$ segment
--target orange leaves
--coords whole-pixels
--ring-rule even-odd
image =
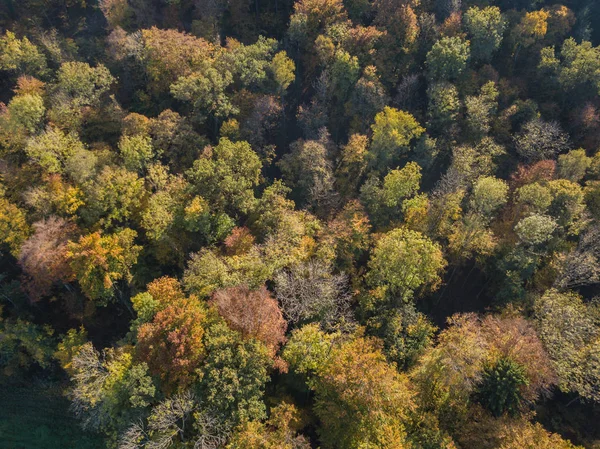
[[[220,314],[232,329],[240,332],[244,338],[254,338],[264,343],[269,349],[272,355],[276,353],[280,345],[285,342],[285,332],[287,325],[277,302],[264,286],[257,290],[251,290],[245,286],[240,286],[217,291],[213,295],[211,304],[215,305]]]

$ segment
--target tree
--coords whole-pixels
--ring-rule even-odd
[[[127,169],[133,172],[140,172],[149,164],[155,155],[155,153],[149,136],[138,134],[139,135],[128,136],[126,135],[122,136],[119,142],[119,151]]]
[[[187,175],[198,193],[208,200],[217,210],[248,212],[253,204],[254,198],[253,188],[257,186],[260,178],[261,164],[260,159],[247,142],[232,142],[226,138],[222,138],[216,147],[206,147],[200,158],[195,161],[192,168],[188,170]]]
[[[432,345],[436,328],[423,313],[417,311],[413,303],[406,303],[398,307],[394,307],[389,310],[377,310],[375,316],[368,321],[368,332],[382,339],[384,352],[388,361],[396,364],[401,371],[413,368],[426,350]]]
[[[443,37],[436,42],[427,54],[426,63],[429,78],[433,81],[448,81],[455,80],[466,68],[468,60],[470,56],[470,42],[458,37]]]
[[[19,74],[26,74],[34,76],[39,76],[44,75],[47,69],[47,63],[44,56],[35,45],[31,43],[27,37],[21,39],[17,38],[15,34],[10,31],[6,31],[5,35],[0,38],[0,70],[14,71]]]
[[[154,26],[152,28],[141,30],[141,48],[135,55],[143,65],[150,80],[149,86],[152,93],[159,94],[166,92],[171,84],[177,81],[179,77],[187,76],[195,70],[202,68],[203,61],[210,60],[215,47],[205,40],[173,29],[160,29]]]
[[[574,182],[578,182],[582,180],[591,164],[591,158],[587,157],[586,153],[584,149],[578,149],[576,150],[572,150],[565,154],[559,155],[558,159],[557,170],[560,177]]]
[[[138,213],[145,193],[144,180],[123,167],[115,167],[106,165],[93,181],[85,185],[87,203],[85,207],[84,218],[89,222],[100,222],[107,227],[125,222]]]
[[[292,59],[290,59],[285,51],[279,51],[273,58],[271,64],[271,68],[276,84],[277,82],[279,96],[283,96],[286,90],[295,79],[295,65]]]
[[[176,99],[192,103],[198,117],[202,119],[207,115],[213,117],[217,126],[219,120],[239,112],[225,91],[234,81],[232,73],[226,70],[221,72],[206,62],[201,71],[196,71],[189,75],[178,78],[177,81],[170,86],[171,93]]]
[[[212,296],[210,303],[215,306],[219,313],[233,330],[240,332],[243,338],[253,338],[263,343],[269,350],[273,357],[280,346],[285,342],[285,332],[287,324],[276,300],[271,297],[268,291],[264,286],[257,290],[251,290],[247,287],[241,286],[216,291]]]
[[[550,290],[535,301],[535,317],[538,324],[540,336],[551,358],[559,379],[559,387],[564,391],[575,391],[584,398],[596,401],[600,401],[600,392],[598,388],[598,369],[594,365],[598,363],[598,345],[600,332],[593,318],[595,312],[592,305],[586,305],[578,295],[569,291],[562,293],[555,290]]]
[[[188,387],[197,377],[195,370],[199,368],[206,355],[204,339],[207,310],[197,298],[191,297],[177,300],[167,304],[156,313],[152,321],[142,324],[138,329],[136,351],[139,358],[147,363],[151,373],[160,378],[166,391],[171,392]]]
[[[299,140],[291,144],[290,152],[282,157],[278,164],[282,172],[284,182],[294,189],[299,203],[322,209],[330,207],[335,195],[333,187],[334,180],[332,162],[328,157],[327,142],[324,138],[319,141],[309,140],[310,141]]]
[[[526,212],[529,212],[541,214],[547,211],[552,202],[552,196],[549,189],[541,184],[536,182],[527,184],[517,189],[515,192],[516,197],[515,202],[521,206],[524,207]]]
[[[557,154],[565,150],[569,147],[569,138],[562,130],[557,122],[546,122],[539,119],[535,119],[524,124],[520,133],[515,136],[514,141],[518,155],[528,163],[555,158]]]
[[[46,111],[43,98],[38,94],[26,94],[18,94],[12,98],[7,107],[7,111],[10,118],[24,128],[30,133],[35,133],[40,127]]]
[[[466,11],[463,17],[463,21],[470,38],[471,46],[471,52],[473,59],[482,62],[490,62],[494,52],[499,48],[503,38],[503,33],[506,26],[499,7],[493,6],[482,8],[474,6]]]
[[[571,37],[563,42],[560,54],[560,59],[556,59],[553,48],[550,48],[550,61],[545,61],[551,63],[551,67],[557,71],[558,79],[562,87],[571,94],[575,94],[580,92],[585,93],[589,89],[600,92],[600,76],[597,71],[600,67],[600,47],[593,47],[589,41],[583,41],[579,44]]]
[[[48,326],[42,326],[20,319],[0,318],[0,331],[2,335],[0,342],[0,372],[7,377],[22,378],[27,371],[34,367],[45,369],[50,368],[54,349],[53,330]]]
[[[373,134],[370,150],[372,160],[371,164],[382,172],[397,162],[400,157],[408,152],[409,146],[412,140],[421,136],[425,131],[411,114],[389,107],[385,107],[383,111],[379,113],[375,116],[375,122],[371,127]]]
[[[321,261],[311,259],[311,261],[277,272],[274,277],[276,297],[281,304],[286,317],[292,322],[298,322],[318,320],[325,324],[333,324],[337,320],[343,318],[347,313],[349,298],[347,290],[348,279],[345,275],[332,273],[332,267]]]
[[[501,358],[492,365],[488,365],[484,367],[481,383],[479,387],[478,394],[481,402],[494,416],[498,417],[506,413],[513,415],[517,414],[522,404],[522,400],[520,387],[527,384],[528,382],[524,368],[510,359],[505,358]]]
[[[527,12],[521,19],[521,20],[514,30],[517,37],[517,45],[523,45],[524,47],[528,47],[532,45],[537,41],[544,38],[548,29],[548,22],[549,12],[542,10]]]
[[[352,119],[351,126],[351,130],[363,133],[367,132],[372,121],[377,113],[381,112],[388,102],[388,99],[385,88],[381,82],[376,70],[375,66],[367,66],[353,88],[349,101],[345,105],[347,115],[351,115]]]
[[[221,416],[228,427],[233,427],[243,422],[264,419],[266,415],[265,405],[263,399],[265,385],[269,379],[268,370],[272,363],[268,348],[253,338],[243,339],[240,333],[228,328],[226,324],[222,322],[213,325],[206,330],[205,343],[207,355],[201,366],[202,377],[198,387],[203,399]]]
[[[65,96],[74,107],[93,106],[97,105],[102,95],[108,91],[115,79],[107,68],[101,64],[96,67],[92,67],[88,64],[83,62],[65,62],[60,67],[57,73],[57,87],[59,94]]]
[[[600,229],[596,226],[592,226],[581,234],[577,247],[572,250],[565,256],[559,273],[555,281],[555,286],[561,289],[573,288],[573,289],[588,285],[592,285],[600,282],[600,247],[598,244],[600,236]]]
[[[67,283],[72,280],[73,276],[67,255],[67,250],[69,239],[73,238],[77,229],[74,224],[61,218],[51,217],[49,219],[34,223],[34,234],[22,245],[19,257],[19,263],[25,274],[24,285],[31,299],[36,300],[50,293],[52,285],[59,281]]]
[[[333,349],[325,364],[310,381],[310,386],[315,392],[315,411],[321,422],[320,436],[324,447],[328,448],[339,447],[347,448],[376,447],[402,448],[407,446],[406,424],[408,411],[413,407],[412,396],[406,376],[398,373],[393,366],[387,364],[376,340],[361,338],[356,338]]]
[[[505,181],[492,177],[481,177],[476,182],[473,188],[471,199],[471,207],[475,212],[480,214],[490,219],[496,211],[507,202],[507,197],[509,188]]]
[[[523,420],[521,422],[515,423],[512,422],[503,426],[501,447],[500,445],[498,449],[577,449],[581,446],[575,446],[568,440],[563,439],[559,434],[549,432],[539,423],[533,423]]]
[[[309,441],[303,436],[296,433],[299,426],[300,418],[299,413],[295,406],[284,402],[272,409],[269,419],[264,423],[257,421],[245,422],[236,429],[226,449],[310,449]]]
[[[456,121],[460,108],[460,101],[458,97],[458,91],[454,85],[446,82],[439,82],[429,86],[427,93],[428,100],[427,113],[428,120],[427,125],[431,132],[438,134],[453,136],[456,126]]]
[[[371,256],[367,278],[371,286],[381,289],[406,301],[410,300],[417,289],[426,287],[434,290],[441,280],[440,276],[446,264],[439,245],[420,233],[403,228],[397,228],[384,235],[377,243]]]
[[[27,239],[30,233],[30,228],[27,222],[25,212],[17,206],[8,200],[2,195],[0,195],[0,241],[4,246],[8,248],[13,256],[18,257],[22,245]]]
[[[387,207],[398,207],[403,200],[415,194],[419,189],[421,177],[421,168],[416,162],[409,162],[401,169],[392,170],[385,176],[383,184],[383,199]]]
[[[134,244],[134,240],[137,235],[136,231],[126,228],[113,234],[103,235],[99,231],[87,235],[81,236],[77,242],[68,242],[66,255],[71,268],[84,293],[92,300],[105,301],[113,297],[116,282],[122,280],[130,281],[132,277],[130,270],[136,264],[138,256],[142,248]]]
[[[544,215],[533,214],[520,220],[515,227],[515,231],[523,243],[530,245],[539,245],[545,243],[552,238],[552,234],[557,227],[556,221],[549,217]]]
[[[349,138],[348,143],[341,148],[341,152],[335,172],[336,180],[336,185],[341,194],[345,196],[351,196],[355,193],[367,166],[368,148],[368,140],[367,136],[359,134],[352,134]]]
[[[60,173],[64,172],[69,159],[79,152],[83,151],[86,149],[75,133],[66,134],[58,128],[48,127],[44,132],[37,136],[33,137],[28,141],[25,151],[27,155],[49,173]]]
[[[484,137],[490,131],[492,118],[497,113],[497,99],[499,94],[494,82],[490,81],[482,86],[480,96],[470,96],[465,99],[467,127],[472,140],[476,141]]]
[[[100,355],[90,342],[81,346],[73,358],[71,366],[73,373],[72,378],[73,386],[70,392],[71,402],[71,408],[77,417],[81,419],[84,428],[97,431],[101,430],[110,433],[124,429],[134,419],[138,418],[142,415],[145,408],[149,406],[157,393],[154,383],[148,372],[148,366],[144,363],[135,363],[131,353],[121,349],[108,349]]]

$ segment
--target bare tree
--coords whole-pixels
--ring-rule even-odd
[[[325,324],[331,324],[343,317],[349,318],[349,309],[350,295],[348,291],[348,277],[343,274],[333,274],[330,265],[316,259],[278,272],[274,277],[276,296],[281,303],[285,314],[291,322],[314,320],[320,320]]]
[[[555,281],[554,286],[560,289],[571,289],[600,283],[600,226],[593,226],[586,231],[580,238],[577,248],[569,253],[564,259],[561,272]]]

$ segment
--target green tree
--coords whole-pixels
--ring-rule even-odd
[[[399,158],[408,152],[409,146],[412,140],[420,137],[425,131],[413,116],[407,112],[398,110],[390,107],[385,107],[383,111],[379,113],[375,116],[375,122],[371,127],[373,134],[370,150],[371,160],[371,164],[380,171],[384,171],[398,162]]]
[[[9,116],[30,133],[35,133],[40,127],[46,110],[43,98],[38,94],[21,94],[13,97],[7,107]]]
[[[269,378],[268,369],[272,362],[267,347],[253,339],[242,339],[239,333],[230,329],[223,323],[216,323],[207,329],[204,340],[207,354],[201,368],[201,379],[199,385],[199,390],[205,401],[224,417],[226,422],[234,426],[245,421],[262,419],[266,417],[266,409],[263,399],[265,384]]]
[[[436,42],[427,54],[426,63],[429,78],[433,81],[446,81],[455,80],[466,68],[468,60],[470,56],[470,42],[458,37],[443,37]]]
[[[446,264],[439,245],[420,233],[403,228],[398,228],[387,233],[377,242],[369,262],[369,270],[367,278],[371,286],[382,289],[406,301],[410,299],[416,290],[425,286],[434,290],[441,280],[440,276]]]
[[[559,387],[564,391],[575,391],[584,398],[598,402],[600,400],[598,361],[600,330],[594,321],[597,312],[592,304],[585,304],[580,296],[570,291],[562,293],[555,290],[550,290],[536,300],[534,308],[540,336],[552,361],[559,379]]]
[[[453,84],[445,82],[439,82],[429,86],[427,93],[428,100],[427,113],[428,120],[427,125],[431,132],[438,134],[449,135],[451,136],[456,128],[456,121],[461,105],[458,95],[458,91]]]
[[[258,156],[246,141],[232,142],[226,138],[222,138],[216,147],[206,147],[201,157],[195,161],[192,168],[188,170],[187,175],[197,192],[205,198],[218,210],[247,213],[253,205],[255,199],[253,189],[259,184],[261,169],[261,163]]]
[[[582,180],[586,174],[587,169],[591,166],[592,159],[587,156],[584,149],[579,149],[575,150],[572,150],[565,154],[559,155],[558,159],[557,170],[560,177],[574,182],[578,182]]]
[[[101,356],[89,341],[79,349],[73,358],[71,366],[73,386],[70,392],[72,403],[72,409],[77,417],[81,419],[84,428],[97,431],[101,430],[113,435],[117,432],[124,429],[132,420],[140,418],[144,413],[144,409],[149,406],[157,393],[154,383],[148,372],[148,366],[144,363],[135,363],[131,353],[121,348],[117,349],[109,349]]]
[[[131,136],[126,135],[122,136],[119,142],[119,151],[127,169],[136,172],[142,171],[150,162],[155,155],[150,137],[142,134],[139,134]]]
[[[86,184],[85,189],[87,200],[83,217],[89,222],[99,222],[108,227],[112,225],[121,224],[130,219],[139,212],[145,193],[144,180],[123,167],[115,167],[106,165],[93,181]]]
[[[513,415],[517,414],[521,406],[523,400],[520,389],[522,385],[526,385],[528,382],[524,368],[509,358],[501,358],[492,365],[487,365],[483,370],[481,383],[477,393],[480,401],[494,416],[499,417],[505,413]]]
[[[470,205],[473,210],[487,218],[492,218],[495,212],[507,202],[509,188],[506,182],[500,179],[492,177],[481,177],[474,183]]]
[[[66,134],[58,128],[48,127],[44,132],[37,136],[33,137],[28,141],[25,151],[29,157],[43,168],[50,173],[63,173],[70,158],[77,153],[85,150],[84,146],[75,133]]]
[[[505,29],[505,23],[499,7],[493,6],[482,8],[474,6],[466,11],[463,17],[463,21],[470,38],[471,46],[471,52],[473,59],[482,62],[490,62],[494,52],[499,48],[503,38],[503,33]]]
[[[34,76],[39,76],[44,75],[47,69],[47,64],[44,56],[35,45],[30,42],[25,36],[23,39],[18,39],[15,34],[10,31],[6,31],[5,35],[0,38],[0,70],[14,71],[19,74],[28,74]]]
[[[74,107],[93,106],[97,106],[101,96],[109,90],[115,79],[107,68],[101,64],[96,67],[92,67],[88,64],[83,62],[67,62],[62,64],[57,73],[57,85],[60,95],[66,96]]]
[[[523,243],[530,245],[539,245],[548,242],[552,237],[553,233],[557,227],[556,221],[549,217],[544,215],[533,214],[520,220],[515,227],[515,231]]]
[[[401,169],[392,170],[385,176],[383,184],[383,198],[387,207],[398,207],[403,200],[415,194],[419,189],[421,178],[421,168],[416,162],[409,162]]]

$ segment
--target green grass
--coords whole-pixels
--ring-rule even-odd
[[[55,386],[43,388],[37,386],[29,388],[23,387],[4,386],[0,385],[0,449],[101,449],[105,447],[103,440],[98,436],[84,431],[80,428],[78,422],[68,411],[69,401],[61,396],[59,388]]]

